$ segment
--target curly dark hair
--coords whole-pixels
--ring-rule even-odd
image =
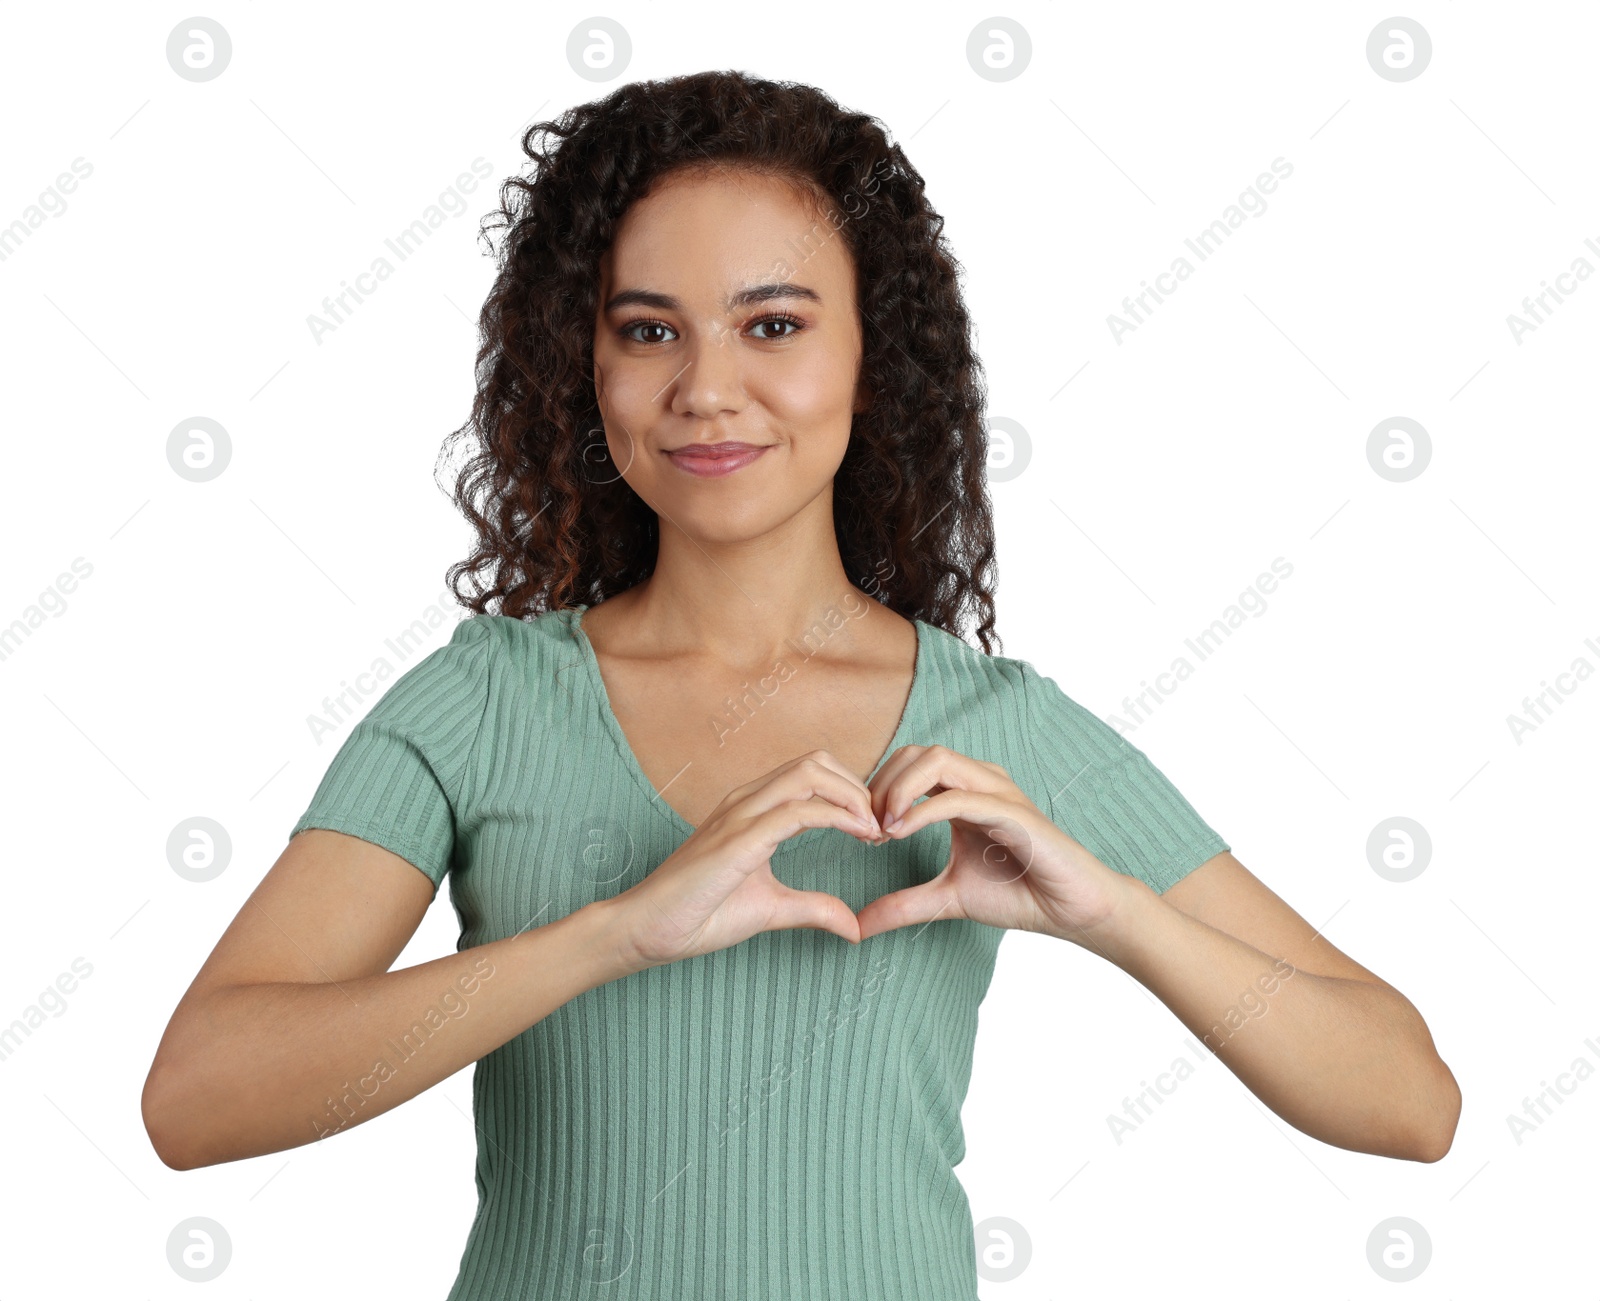
[[[869,408],[854,415],[848,447],[834,481],[834,517],[842,564],[854,583],[905,617],[918,617],[959,637],[959,622],[971,609],[984,653],[994,654],[994,540],[987,480],[982,371],[958,280],[961,269],[941,234],[943,221],[924,198],[924,180],[874,117],[845,110],[816,87],[727,71],[632,83],[525,130],[521,144],[534,169],[501,184],[499,209],[483,219],[479,237],[505,226],[497,276],[481,312],[472,418],[447,438],[441,465],[459,437],[472,438],[472,454],[459,471],[452,499],[478,531],[474,552],[447,571],[447,583],[468,609],[522,618],[579,603],[594,605],[645,580],[655,567],[659,520],[611,466],[593,381],[593,343],[602,259],[627,209],[669,173],[730,166],[790,181],[836,227],[855,263],[863,353],[860,373]]]

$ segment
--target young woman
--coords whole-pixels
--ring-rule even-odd
[[[1461,1098],[1417,1011],[1398,991],[1333,947],[1249,872],[1147,757],[1024,662],[991,653],[993,553],[980,377],[953,260],[917,172],[876,123],[803,86],[710,73],[623,87],[524,138],[535,172],[504,186],[502,270],[483,312],[474,456],[456,487],[479,544],[450,580],[487,574],[451,639],[402,674],[344,741],[284,851],[198,975],[163,1037],[144,1094],[145,1121],[162,1160],[180,1170],[287,1149],[373,1118],[474,1061],[478,1206],[451,1301],[513,1297],[971,1299],[977,1291],[972,1220],[955,1166],[978,1011],[1005,930],[1026,929],[1088,948],[1141,980],[1279,1116],[1323,1142],[1426,1162],[1449,1149]],[[445,876],[462,930],[457,954],[390,972]],[[954,633],[964,614],[975,614],[982,652]]]

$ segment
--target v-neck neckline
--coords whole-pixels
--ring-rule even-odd
[[[649,798],[649,803],[663,814],[686,839],[699,828],[687,821],[653,786],[631,746],[611,704],[593,645],[581,625],[583,615],[591,606],[580,603],[560,611],[585,663],[589,682],[599,703],[599,713],[624,766]],[[904,739],[920,700],[928,670],[929,641],[923,620],[913,617],[911,621],[916,635],[916,645],[912,681],[893,736],[865,779],[869,783],[885,761],[906,743]]]

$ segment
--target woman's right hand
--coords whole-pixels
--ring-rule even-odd
[[[691,835],[642,881],[606,901],[618,920],[620,945],[632,967],[642,969],[724,949],[765,931],[806,927],[831,931],[856,944],[861,939],[855,914],[840,898],[822,891],[796,891],[776,880],[769,862],[778,845],[809,827],[835,827],[871,844],[882,838],[866,785],[826,750],[816,750],[778,767],[766,775],[729,792]]]

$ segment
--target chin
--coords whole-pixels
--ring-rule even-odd
[[[794,513],[774,507],[773,503],[747,499],[732,500],[732,494],[720,501],[683,499],[693,494],[681,494],[676,504],[666,505],[671,518],[686,535],[703,544],[730,545],[760,538],[783,524]]]

